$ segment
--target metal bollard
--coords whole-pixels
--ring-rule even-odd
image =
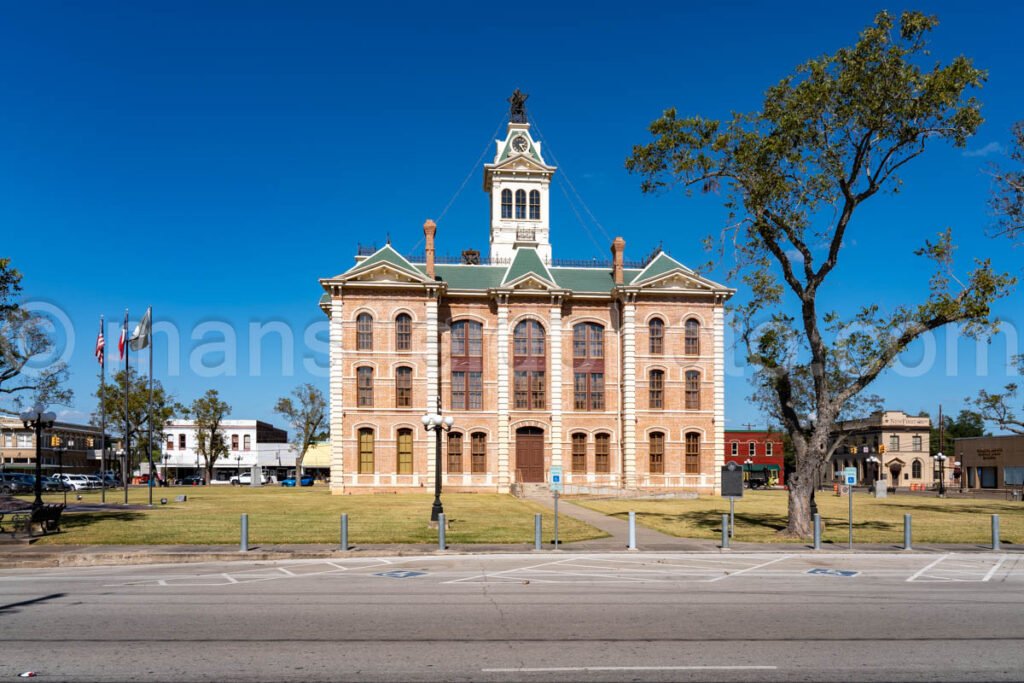
[[[535,520],[534,549],[538,551],[542,549],[542,513],[535,513]]]
[[[446,550],[446,544],[445,513],[438,514],[438,528],[439,550]]]
[[[636,537],[636,514],[633,510],[628,513],[629,522],[628,533],[628,550],[637,550]]]
[[[991,517],[992,533],[992,550],[996,551],[1000,550],[1001,544],[999,522],[999,515],[994,513]]]
[[[342,551],[349,551],[348,532],[348,513],[343,513],[340,518],[341,530],[341,537],[340,539]]]
[[[815,513],[813,517],[813,550],[821,550],[821,521],[820,514]]]
[[[904,514],[904,539],[903,550],[912,550],[912,521],[911,514]]]
[[[246,552],[249,550],[248,533],[248,515],[244,512],[241,516],[241,529],[240,548],[240,552]]]
[[[729,548],[729,533],[730,527],[728,514],[722,514],[722,531],[721,548],[725,549]]]

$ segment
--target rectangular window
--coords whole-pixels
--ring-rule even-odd
[[[396,407],[401,408],[408,407],[412,407],[413,402],[412,397],[412,368],[406,367],[400,367],[396,369]]]
[[[598,473],[610,473],[610,438],[608,434],[597,434],[595,437],[595,471]]]
[[[765,445],[766,452],[766,456],[772,456],[773,454],[773,442],[768,441]]]
[[[239,439],[237,434],[233,434],[231,437],[231,450],[236,451],[239,449]]]
[[[452,371],[452,409],[460,409],[479,410],[483,408],[482,402],[483,389],[482,372],[478,371],[467,372],[463,371]]]
[[[372,429],[361,429],[359,432],[359,474],[374,474],[374,434]]]
[[[590,378],[590,410],[604,410],[604,392],[603,373],[591,373]]]
[[[898,452],[900,449],[900,439],[899,435],[890,435],[890,439],[889,450]]]
[[[166,450],[170,451],[174,449],[174,440],[173,435],[168,435],[166,442]]]
[[[587,396],[587,373],[574,373],[574,406],[575,410],[586,410],[588,405]]]
[[[19,433],[17,436],[17,444],[18,448],[32,448],[32,434],[23,434]]]
[[[483,405],[482,397],[483,395],[483,384],[481,371],[469,372],[468,401],[468,409],[473,410],[483,410]]]
[[[922,452],[922,437],[919,435],[914,435],[912,438],[912,444],[914,452]]]
[[[413,439],[412,430],[408,429],[402,429],[398,431],[397,456],[397,474],[413,474]]]
[[[572,435],[571,439],[572,455],[572,471],[575,473],[586,473],[586,435],[577,433]]]
[[[700,436],[696,433],[687,433],[685,437],[685,474],[700,474]]]
[[[364,313],[357,316],[357,350],[372,350],[373,346],[373,320],[370,315]]]
[[[753,458],[756,454],[756,443],[752,441],[748,442],[748,455]]]
[[[538,371],[531,372],[531,409],[536,410],[541,410],[545,408],[545,385],[544,372]]]
[[[466,372],[458,371],[452,371],[451,405],[454,410],[461,410],[466,408]]]
[[[487,471],[486,448],[486,435],[483,433],[474,433],[471,438],[472,458],[472,473],[477,474],[485,474]]]
[[[738,456],[738,442],[734,441],[731,444],[731,455],[734,456]]]
[[[664,375],[663,371],[657,370],[652,370],[649,375],[649,409],[662,409],[664,402]]]
[[[373,407],[373,369],[369,367],[360,367],[357,371],[357,403],[359,407]]]
[[[514,371],[514,403],[516,409],[525,410],[542,410],[545,406],[545,371]]]
[[[243,438],[243,449],[247,451],[251,450],[251,435],[246,434]]]
[[[462,456],[463,438],[461,433],[449,433],[448,438],[448,451],[447,453],[448,473],[462,473]]]
[[[653,474],[664,474],[664,434],[660,433],[652,433],[649,438],[649,471]]]
[[[700,409],[700,373],[696,371],[687,371],[685,377],[685,409],[690,410],[696,410]]]
[[[178,447],[182,450],[186,448],[186,444],[187,438],[186,434],[179,434],[178,439]]]

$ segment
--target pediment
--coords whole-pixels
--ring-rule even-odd
[[[407,270],[386,262],[379,262],[365,269],[349,273],[344,277],[345,281],[351,283],[355,282],[405,284],[422,284],[430,281],[421,274]]]
[[[703,291],[712,291],[716,289],[709,282],[681,268],[676,268],[649,280],[639,285],[641,289]]]
[[[497,171],[526,171],[551,172],[553,169],[524,154],[516,154],[492,166],[492,170]]]
[[[549,291],[557,289],[557,285],[531,272],[524,275],[505,286],[516,291]]]

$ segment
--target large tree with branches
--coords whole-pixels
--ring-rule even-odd
[[[1012,139],[1009,156],[1013,164],[1009,168],[994,164],[991,169],[994,185],[990,205],[996,218],[995,231],[996,235],[1004,235],[1014,240],[1024,237],[1024,121],[1018,121],[1012,129]]]
[[[981,390],[976,398],[968,399],[974,406],[984,420],[995,424],[1001,429],[1015,434],[1024,435],[1024,411],[1019,413],[1016,405],[1018,388],[1017,383],[1013,382],[1007,384],[1002,392],[989,393],[985,390]],[[1024,355],[1015,356],[1018,374],[1024,374]]]
[[[935,263],[925,301],[885,311],[867,302],[847,317],[826,308],[821,295],[857,225],[854,219],[861,207],[878,195],[898,190],[902,169],[940,140],[961,148],[982,122],[979,104],[968,92],[980,86],[986,76],[963,55],[942,66],[927,58],[927,37],[938,21],[915,11],[904,13],[899,20],[882,11],[851,46],[808,61],[766,92],[761,112],[733,114],[726,122],[696,117],[682,118],[671,108],[650,126],[654,141],[635,147],[626,168],[643,177],[643,191],[652,192],[675,186],[723,192],[731,216],[720,243],[732,246],[748,295],[733,317],[755,375],[755,396],[784,427],[793,442],[796,470],[789,479],[788,535],[809,536],[815,481],[842,440],[832,434],[834,425],[863,401],[865,389],[913,342],[927,332],[955,322],[972,335],[991,333],[990,302],[1007,294],[1015,280],[980,261],[962,278],[954,268],[952,232],[944,230],[915,253]]]
[[[302,463],[307,452],[314,442],[325,437],[324,430],[327,418],[327,404],[322,392],[313,385],[306,383],[295,388],[290,397],[281,397],[276,404],[274,410],[288,420],[292,431],[291,443],[296,453],[296,491],[301,487]]]

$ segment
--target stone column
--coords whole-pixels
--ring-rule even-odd
[[[438,307],[439,291],[435,288],[431,287],[427,289],[426,315],[426,399],[425,412],[430,413],[437,411],[438,407],[439,379],[439,340]],[[428,433],[426,439],[427,461],[427,486],[431,488],[434,484],[436,453],[436,438],[433,433]]]
[[[637,487],[636,436],[636,316],[635,294],[626,293],[623,303],[623,422],[622,447],[624,464],[624,487],[629,488]]]
[[[344,449],[345,433],[343,392],[344,358],[343,335],[343,301],[336,291],[332,293],[329,328],[329,377],[331,450],[330,483],[331,492],[338,494],[344,493],[345,484],[344,477]]]
[[[499,492],[508,492],[512,481],[512,471],[510,459],[510,442],[509,423],[510,399],[509,348],[509,311],[507,295],[499,294],[497,308],[497,361],[497,408],[498,488]]]
[[[724,443],[725,407],[724,348],[724,305],[722,301],[717,301],[713,313],[713,328],[714,340],[713,344],[714,360],[714,424],[713,447],[714,489],[713,494],[717,495],[721,490],[721,468],[724,464]]]
[[[559,293],[552,296],[549,320],[550,324],[549,342],[551,351],[550,356],[551,364],[550,373],[551,455],[551,466],[562,466],[562,448],[563,444],[562,423],[562,379],[563,375],[562,350],[562,318],[561,314],[562,297]]]

